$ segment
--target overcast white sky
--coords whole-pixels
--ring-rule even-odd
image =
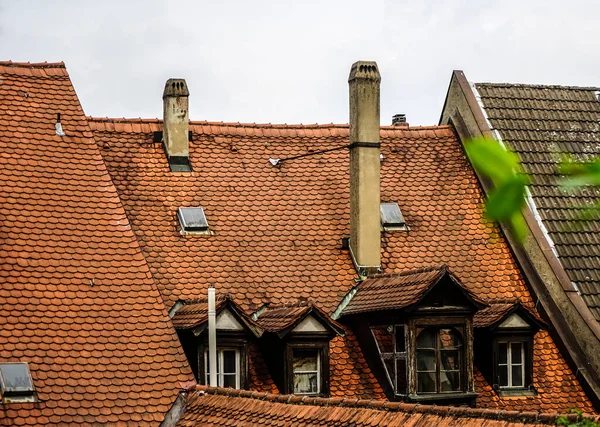
[[[87,115],[117,117],[160,117],[162,113],[162,91],[167,77],[184,77],[190,89],[190,119],[195,120],[288,123],[348,123],[348,94],[347,79],[351,64],[357,60],[376,60],[382,75],[382,124],[389,124],[394,113],[406,113],[410,124],[437,124],[452,70],[463,69],[470,81],[487,81],[600,86],[600,1],[559,0],[519,1],[444,0],[240,1],[78,0],[66,1],[0,0],[0,59],[18,61],[64,61]]]

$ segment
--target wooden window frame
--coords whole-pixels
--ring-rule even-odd
[[[406,396],[406,389],[402,390],[398,390],[398,363],[404,363],[404,370],[406,373],[407,353],[406,333],[407,329],[405,324],[399,323],[385,326],[370,326],[369,328],[383,367],[383,369],[389,382],[392,387],[395,396]],[[392,327],[392,336],[393,352],[388,352],[382,351],[374,331],[375,328]],[[402,339],[404,342],[404,350],[400,351],[397,347],[398,341],[398,330],[402,329]],[[390,359],[394,361],[394,372],[389,372],[385,360]]]
[[[415,343],[415,361],[417,362],[416,371],[417,391],[419,387],[419,372],[431,372],[429,371],[419,371],[418,366],[419,350],[425,350],[434,351],[435,357],[435,371],[433,371],[435,375],[435,391],[428,392],[427,391],[416,392],[421,395],[438,395],[445,394],[460,393],[465,391],[465,357],[464,332],[454,326],[440,326],[429,326],[421,328],[417,328],[415,336],[417,342],[421,333],[430,330],[435,334],[435,348],[420,348]],[[440,330],[451,330],[458,335],[462,342],[454,351],[457,351],[459,360],[458,365],[458,370],[442,370],[442,351],[440,343]],[[442,372],[458,372],[458,381],[459,385],[458,390],[441,391],[441,382]]]
[[[221,350],[237,350],[239,353],[239,389],[248,389],[248,348],[250,344],[246,338],[225,336],[218,334],[217,339],[218,344],[217,349],[217,354]],[[208,349],[208,344],[207,339],[198,344],[198,376],[197,380],[199,384],[209,385],[206,377],[207,365],[206,367],[205,353]]]
[[[241,380],[242,375],[241,370],[241,349],[238,347],[217,347],[217,387],[224,387],[224,375],[230,375],[235,374],[236,380],[236,384],[234,388],[240,389],[242,381]],[[227,373],[223,372],[224,360],[224,351],[235,351],[235,358],[236,372],[232,373]],[[210,384],[209,374],[208,371],[209,365],[208,356],[209,358],[208,348],[205,348],[204,353],[204,378],[205,384]]]
[[[534,334],[530,331],[523,332],[507,331],[496,331],[493,341],[493,378],[493,387],[499,395],[503,396],[536,394],[533,385],[533,354]],[[500,386],[498,381],[499,375],[499,343],[522,343],[523,347],[522,353],[525,357],[522,362],[523,366],[523,375],[524,377],[523,386]]]
[[[309,341],[293,341],[286,343],[285,347],[284,382],[284,394],[294,394],[294,381],[293,358],[293,351],[296,349],[312,349],[317,350],[318,358],[318,366],[320,370],[318,381],[319,389],[317,393],[304,394],[298,394],[304,396],[316,396],[323,397],[329,395],[329,341],[320,341],[313,340]]]
[[[440,314],[436,316],[418,317],[408,319],[407,325],[408,329],[407,340],[407,386],[408,392],[406,400],[416,402],[444,402],[463,401],[467,403],[472,403],[477,394],[474,387],[473,366],[473,332],[472,317],[468,315],[444,315]],[[463,346],[460,375],[460,382],[461,386],[459,391],[429,392],[417,392],[417,355],[416,342],[419,331],[430,327],[440,329],[454,329],[459,333]]]

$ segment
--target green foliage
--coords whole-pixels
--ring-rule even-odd
[[[478,138],[465,142],[465,149],[470,160],[476,171],[493,182],[494,188],[488,195],[485,205],[487,217],[495,221],[508,223],[511,227],[520,241],[524,238],[527,229],[523,218],[520,213],[525,204],[526,196],[526,186],[530,181],[522,169],[517,155],[509,151],[496,140],[484,138]]]
[[[571,187],[579,187],[587,185],[600,185],[600,158],[594,158],[588,161],[583,162],[577,160],[571,156],[563,156],[562,162],[559,166],[559,172],[562,174],[567,176],[562,180],[561,185],[568,188]]]
[[[556,425],[560,426],[577,427],[600,427],[600,423],[599,423],[587,418],[584,418],[584,415],[582,411],[575,409],[571,409],[567,412],[572,413],[577,415],[576,421],[570,421],[567,416],[560,416],[556,421]]]

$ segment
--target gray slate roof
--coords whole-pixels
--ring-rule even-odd
[[[600,155],[600,102],[597,95],[600,88],[482,83],[475,85],[491,125],[499,132],[504,143],[520,155],[524,169],[531,175],[532,183],[530,190],[539,214],[555,246],[556,252],[568,276],[579,290],[584,300],[596,318],[600,322],[600,220],[584,220],[582,213],[599,200],[600,188],[586,187],[576,191],[563,189],[556,182],[558,177],[557,166],[562,154],[568,153],[581,160]]]

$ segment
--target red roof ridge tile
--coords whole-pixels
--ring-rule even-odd
[[[391,273],[381,273],[368,276],[365,280],[379,278],[388,278],[399,277],[416,274],[427,272],[438,271],[445,269],[446,271],[450,271],[447,265],[443,264],[434,264],[432,265],[415,269],[403,270],[399,272]]]
[[[38,68],[66,68],[66,67],[63,61],[57,62],[40,62],[36,63],[24,62],[14,62],[9,60],[7,61],[0,61],[0,66],[9,67],[15,67]]]
[[[441,416],[445,415],[460,416],[468,418],[479,418],[518,422],[523,423],[537,423],[554,425],[559,416],[564,416],[571,421],[576,422],[578,417],[575,413],[568,414],[550,413],[530,411],[511,411],[464,407],[426,405],[415,403],[393,402],[369,399],[344,398],[338,397],[326,398],[291,395],[286,395],[264,392],[259,392],[228,388],[212,387],[198,384],[194,389],[187,388],[184,393],[197,393],[201,395],[219,395],[234,398],[240,398],[253,399],[278,403],[332,407],[332,406],[362,409],[437,415]],[[585,414],[582,418],[595,422],[600,421],[600,416]]]
[[[284,123],[280,124],[274,123],[254,123],[232,122],[197,120],[190,120],[189,124],[193,126],[196,125],[206,125],[224,127],[255,128],[301,129],[317,129],[338,128],[347,129],[349,124],[343,123],[332,123],[292,124]],[[156,123],[160,124],[164,121],[159,118],[116,118],[87,116],[88,121],[97,122],[120,123]],[[381,126],[382,130],[388,130],[403,132],[427,130],[448,130],[452,128],[448,125],[427,125],[423,126],[400,127],[396,126]]]

